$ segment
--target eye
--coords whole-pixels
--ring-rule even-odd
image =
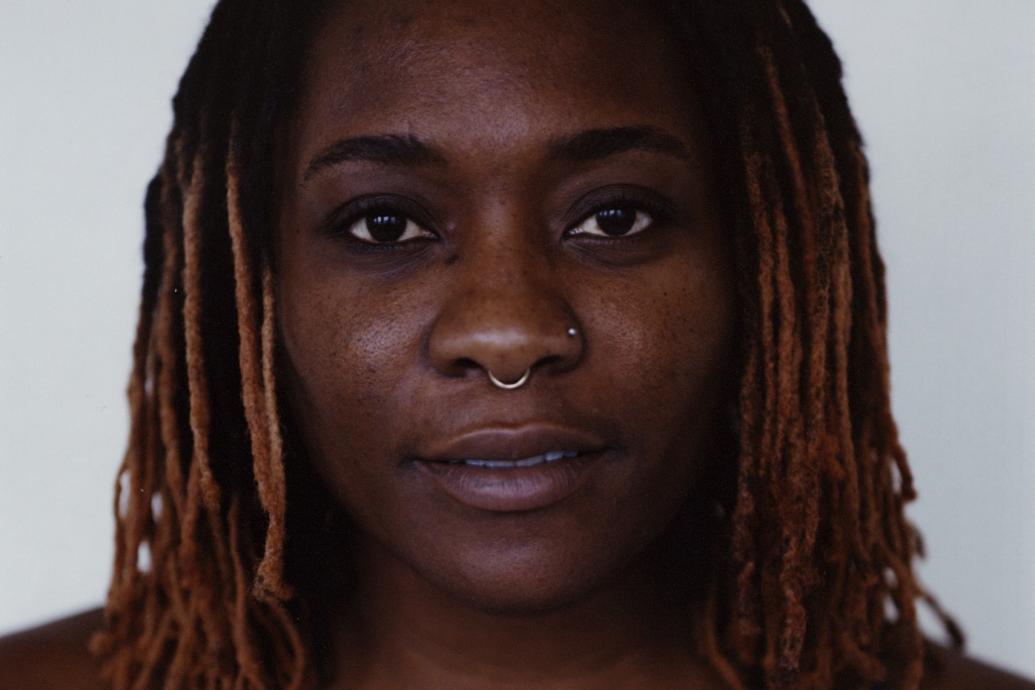
[[[389,208],[382,208],[369,211],[348,223],[345,232],[357,240],[371,244],[381,244],[400,243],[424,237],[430,238],[435,236],[420,226],[411,218],[405,214]]]
[[[639,233],[651,225],[654,221],[652,215],[632,204],[624,203],[608,205],[593,212],[580,223],[570,229],[570,233],[574,235],[586,235],[602,237],[623,237]]]

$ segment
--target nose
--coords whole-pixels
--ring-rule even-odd
[[[494,252],[494,256],[469,256],[453,264],[452,289],[431,329],[428,345],[431,364],[438,372],[451,377],[491,374],[504,384],[518,381],[530,370],[532,379],[547,373],[556,374],[573,369],[582,357],[584,338],[581,328],[558,287],[551,279],[551,269],[540,256],[506,257]]]

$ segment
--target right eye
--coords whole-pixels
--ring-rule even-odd
[[[370,244],[397,244],[421,238],[433,238],[434,235],[420,226],[406,214],[390,208],[377,208],[366,212],[346,225],[345,232],[356,240]]]

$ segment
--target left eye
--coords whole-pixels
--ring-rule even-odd
[[[379,244],[400,243],[430,234],[410,218],[403,214],[385,210],[379,210],[369,213],[353,222],[346,231],[358,240],[371,244]]]
[[[649,214],[630,205],[620,205],[600,209],[591,214],[580,223],[571,229],[571,234],[610,237],[618,237],[627,236],[639,233],[652,224],[653,218]]]

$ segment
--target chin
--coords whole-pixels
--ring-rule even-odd
[[[513,543],[480,544],[481,548],[470,548],[463,553],[452,552],[448,560],[433,559],[411,564],[425,580],[452,598],[483,612],[513,615],[546,613],[578,605],[620,578],[642,549],[643,541],[617,539],[608,543],[546,542],[536,540],[518,545]]]
[[[531,577],[516,577],[510,573],[485,572],[480,568],[479,571],[461,579],[440,580],[435,583],[452,597],[475,609],[492,614],[517,616],[549,613],[575,606],[590,597],[607,579],[606,574],[581,572],[576,573],[554,574],[542,571]]]

